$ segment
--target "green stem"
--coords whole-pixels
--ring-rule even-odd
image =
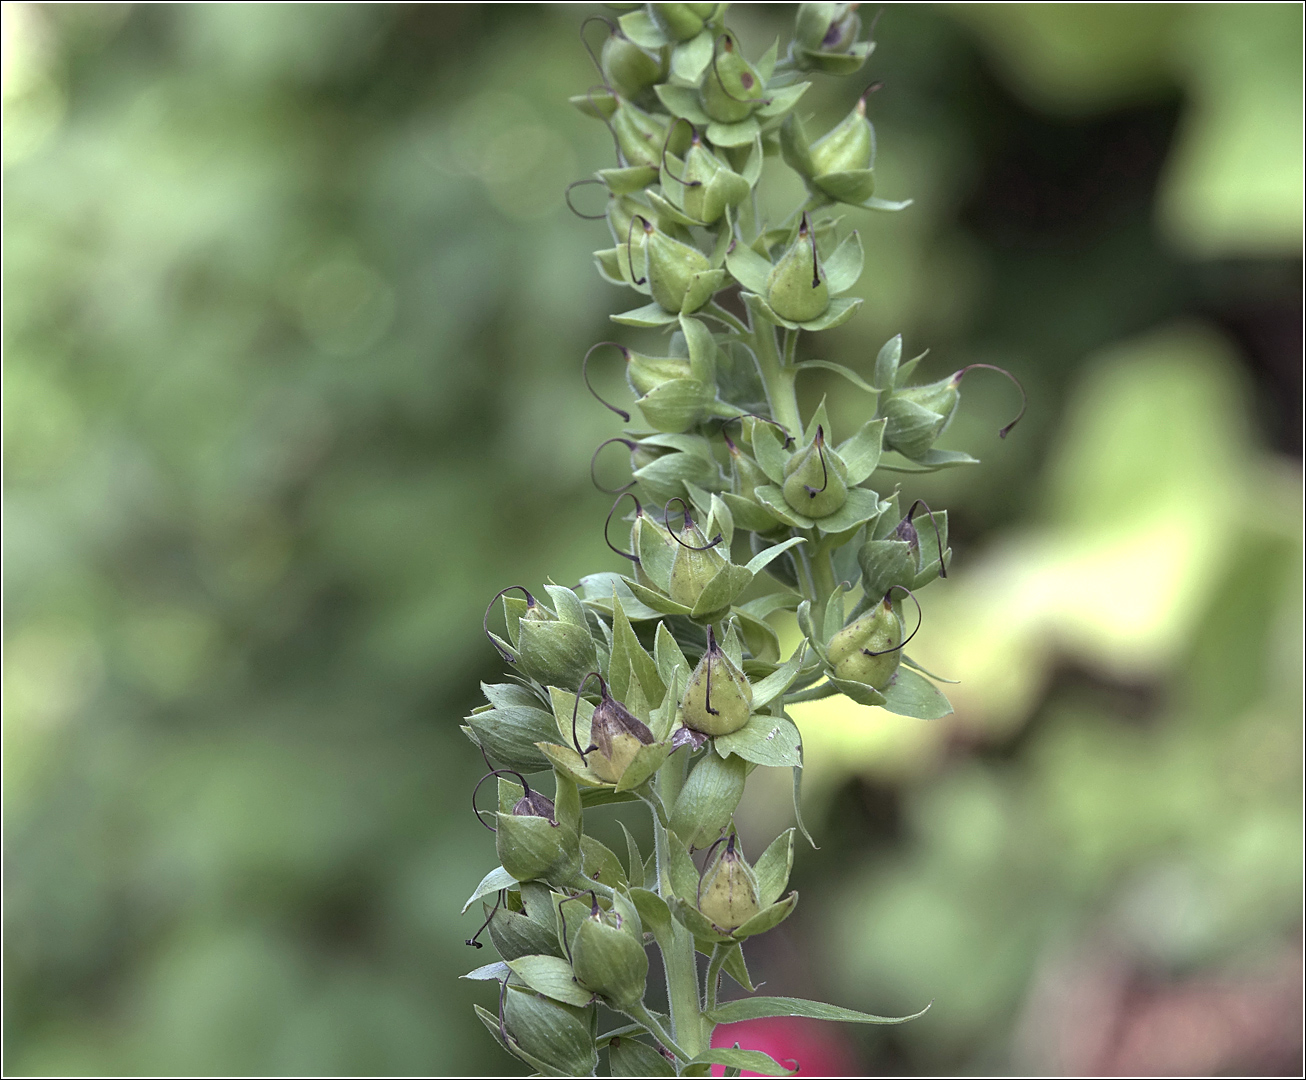
[[[802,427],[794,386],[796,372],[793,367],[784,364],[778,350],[774,327],[758,319],[753,336],[754,352],[773,418],[796,438],[801,437]]]
[[[705,1012],[712,1012],[717,1007],[718,986],[720,979],[720,974],[726,958],[727,947],[718,941],[714,947],[707,971],[705,987]]]
[[[706,1049],[698,985],[698,975],[693,935],[678,920],[672,919],[668,942],[662,949],[673,1035],[693,1057]],[[657,786],[663,806],[673,806],[684,781],[688,752],[672,756],[657,774]],[[670,842],[667,830],[654,815],[655,849],[659,881],[659,890],[664,899],[674,895],[669,876],[670,856]]]
[[[694,1055],[689,1054],[679,1046],[665,1030],[655,1016],[641,1003],[636,1003],[623,1011],[641,1024],[664,1046],[683,1062],[689,1062]]]

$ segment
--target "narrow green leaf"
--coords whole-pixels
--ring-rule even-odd
[[[961,681],[946,678],[938,675],[928,670],[904,653],[902,656],[902,664],[929,677],[937,681],[952,684],[957,684]]]
[[[803,766],[793,766],[793,805],[796,823],[799,830],[811,847],[815,850],[819,850],[803,821],[801,814],[801,783]]]
[[[715,1064],[747,1070],[767,1076],[781,1076],[790,1075],[798,1070],[785,1068],[764,1052],[755,1050],[745,1050],[737,1048],[714,1048],[699,1054],[690,1062],[690,1066]]]
[[[871,394],[879,394],[880,390],[866,381],[858,374],[850,368],[836,362],[818,359],[799,362],[796,366],[799,370],[808,369],[822,369],[831,371],[840,375],[860,389]]]
[[[874,1024],[898,1024],[918,1018],[930,1009],[930,1004],[915,1014],[899,1017],[888,1017],[865,1013],[821,1002],[789,997],[751,997],[724,1003],[707,1015],[715,1023],[731,1023],[746,1020],[785,1016],[853,1023]]]

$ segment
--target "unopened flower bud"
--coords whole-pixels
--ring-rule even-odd
[[[799,513],[814,519],[826,518],[842,507],[847,500],[846,466],[835,452],[825,445],[823,428],[818,426],[815,438],[805,449],[795,454],[785,466],[785,481],[782,489],[786,502]]]
[[[826,277],[806,214],[804,214],[796,239],[770,272],[767,283],[766,299],[771,308],[783,318],[796,322],[803,322],[815,319],[828,310],[830,297]]]
[[[731,34],[722,34],[714,46],[713,58],[705,73],[700,95],[704,111],[712,119],[722,123],[735,123],[748,118],[762,101],[765,88],[759,73],[742,57]]]
[[[726,560],[713,543],[709,542],[692,518],[687,507],[684,512],[682,526],[678,533],[672,533],[676,546],[671,567],[668,594],[672,600],[692,609],[708,584],[726,564]]]
[[[832,637],[827,648],[827,656],[836,677],[866,684],[881,692],[888,687],[901,662],[902,624],[887,594],[885,599]]]
[[[754,872],[736,848],[736,836],[732,832],[723,848],[710,857],[701,875],[697,903],[699,910],[719,928],[725,931],[735,930],[759,912],[757,879]]]
[[[753,695],[752,687],[744,674],[717,644],[713,630],[709,625],[707,650],[692,674],[681,703],[681,719],[687,727],[709,736],[727,735],[744,727],[750,718]]]
[[[628,1007],[642,1000],[649,967],[648,957],[642,942],[642,928],[634,907],[617,899],[611,911],[604,912],[593,897],[591,911],[581,921],[570,940],[572,967],[577,982],[585,989],[602,996],[619,1009]]]

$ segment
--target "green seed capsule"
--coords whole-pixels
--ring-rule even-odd
[[[817,178],[829,173],[870,169],[874,142],[871,126],[866,117],[866,102],[864,97],[859,99],[852,111],[830,131],[812,143],[809,152]]]
[[[648,958],[642,942],[642,929],[634,907],[617,900],[611,912],[604,912],[594,900],[590,913],[583,918],[571,938],[570,947],[573,971],[577,982],[585,989],[602,996],[618,1008],[627,1008],[643,998],[649,965]]]
[[[902,624],[887,595],[884,601],[835,634],[828,645],[827,655],[836,677],[869,685],[881,691],[888,687],[899,666],[901,658]]]
[[[618,783],[642,745],[651,745],[655,740],[649,728],[609,694],[606,684],[601,683],[602,697],[594,712],[591,722],[591,747],[586,752],[588,765],[600,778],[610,783]]]
[[[796,322],[809,321],[822,315],[829,307],[829,292],[826,277],[807,218],[804,214],[796,239],[771,271],[767,283],[766,300],[773,310],[783,318]]]
[[[674,537],[676,547],[672,561],[669,586],[669,595],[672,600],[692,609],[708,584],[726,564],[726,559],[708,541],[686,510],[683,519],[683,526],[678,536]]]
[[[825,446],[823,428],[818,426],[816,436],[811,444],[791,458],[785,467],[785,481],[782,489],[786,502],[799,513],[814,519],[826,518],[842,507],[847,500],[846,467],[837,454]]]
[[[699,910],[719,928],[726,931],[735,930],[759,912],[758,890],[756,877],[752,869],[736,849],[736,837],[732,832],[723,850],[710,858],[701,876],[697,904]]]
[[[710,625],[708,631],[708,648],[692,675],[681,702],[681,719],[686,726],[708,736],[721,736],[740,730],[748,723],[752,709],[753,690],[745,675],[719,647]]]
[[[711,119],[724,123],[736,123],[749,117],[761,102],[766,89],[758,72],[739,54],[732,36],[723,34],[715,47],[713,59],[706,71],[700,93],[703,109]]]
[[[601,69],[607,81],[619,96],[626,98],[638,97],[651,86],[662,80],[667,75],[667,67],[662,57],[652,55],[617,31],[609,36],[602,47],[600,62]]]

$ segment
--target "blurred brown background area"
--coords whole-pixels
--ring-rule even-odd
[[[583,5],[49,5],[4,5],[4,1049],[6,1074],[498,1074],[515,1070],[474,1024],[472,918],[456,912],[494,856],[466,801],[482,762],[457,727],[498,665],[478,622],[496,589],[617,568],[601,537],[608,499],[589,486],[589,454],[618,428],[582,388],[579,360],[625,298],[591,270],[604,227],[566,214],[562,188],[611,160],[608,134],[565,104],[597,79],[576,37]],[[1297,4],[887,6],[869,65],[882,194],[917,200],[901,215],[850,214],[868,250],[859,317],[804,346],[866,372],[881,342],[900,330],[931,379],[980,360],[1011,368],[1030,390],[1031,413],[1005,443],[994,436],[1013,409],[1008,386],[973,375],[947,444],[981,456],[981,467],[903,485],[951,513],[955,571],[927,595],[919,660],[951,679],[956,715],[930,724],[828,701],[794,709],[807,744],[806,817],[821,849],[797,854],[798,913],[749,951],[766,988],[898,1015],[935,1002],[927,1017],[899,1028],[814,1030],[868,1073],[1301,1073],[1301,388],[1302,14]],[[757,770],[739,825],[754,848],[790,822],[788,779]],[[738,5],[730,17],[750,55],[787,33],[791,7]],[[820,78],[803,103],[819,126],[845,113],[862,85]],[[812,376],[806,405],[827,393],[836,427],[866,414],[868,398]]]

